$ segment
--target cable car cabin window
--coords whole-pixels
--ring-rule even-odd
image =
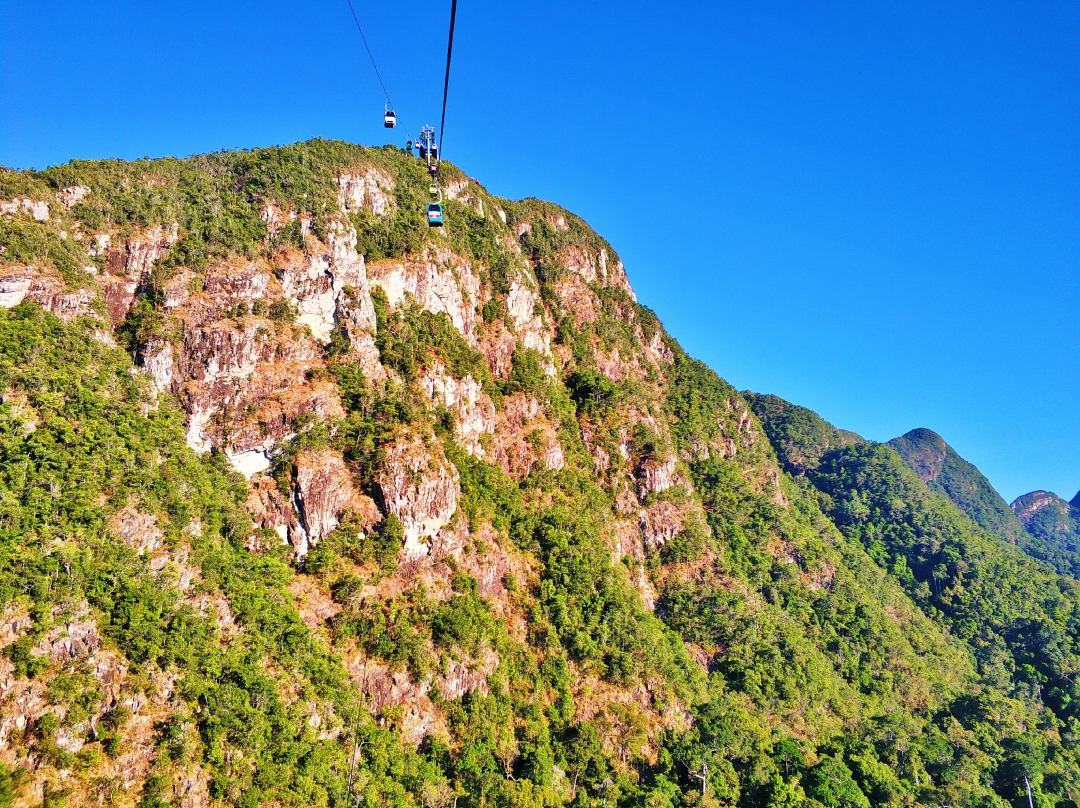
[[[443,209],[441,204],[437,203],[432,203],[427,206],[427,215],[429,226],[436,227],[441,227],[443,224]]]

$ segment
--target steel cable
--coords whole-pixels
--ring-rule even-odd
[[[452,0],[452,4],[450,21],[446,67],[444,83],[444,93],[438,145],[439,149],[440,159],[445,154],[444,142],[445,120],[449,79],[450,73],[452,50],[455,26],[457,0]]]
[[[347,0],[349,8],[357,28],[360,34],[366,51],[374,69],[383,92],[387,104],[391,110],[396,110],[390,98],[386,87],[360,24],[351,0]],[[411,142],[412,137],[407,128],[403,124],[403,129]],[[451,23],[451,40],[452,38],[452,31],[453,23]],[[444,110],[445,108],[445,88],[444,90]]]

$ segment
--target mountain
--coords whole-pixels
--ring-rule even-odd
[[[1026,538],[1024,528],[1010,507],[976,467],[962,458],[938,435],[929,429],[918,428],[888,442],[929,488],[946,496],[980,526],[1014,544],[1022,544]]]
[[[1080,534],[1050,530],[1030,530],[1031,518],[1019,518],[1016,502],[1010,507],[976,467],[964,459],[938,435],[929,429],[918,428],[888,442],[929,488],[947,497],[962,511],[986,531],[1018,547],[1032,557],[1046,562],[1062,574],[1080,577]]]
[[[39,172],[0,172],[0,804],[187,806],[714,806],[1027,805],[1027,782],[1041,806],[1075,806],[1080,798],[1080,590],[985,529],[922,481],[890,446],[868,443],[779,398],[740,393],[684,351],[634,295],[615,250],[579,218],[550,202],[501,199],[446,162],[440,170],[446,227],[427,228],[428,176],[408,152],[315,140],[290,146],[161,160],[73,162]]]
[[[1074,560],[1070,570],[1073,575],[1080,574],[1080,545],[1080,494],[1070,503],[1050,492],[1035,491],[1016,498],[1011,507],[1028,533],[1040,544],[1047,558],[1058,557]]]
[[[743,395],[759,418],[785,470],[798,476],[817,468],[823,455],[832,450],[840,447],[865,442],[858,434],[836,428],[811,410],[790,403],[777,396],[744,391]]]

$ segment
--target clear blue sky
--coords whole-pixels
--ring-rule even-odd
[[[1007,499],[1041,487],[1071,498],[1080,485],[1080,6],[1075,0],[873,3],[507,2],[460,0],[445,155],[500,195],[550,198],[581,214],[618,248],[638,294],[687,348],[740,388],[777,393],[871,439],[886,440],[920,425],[934,429],[984,471]],[[382,95],[343,0],[186,2],[3,0],[0,4],[0,164],[38,168],[75,158],[160,156],[283,143],[319,136],[382,144]],[[450,3],[354,2],[403,123],[414,133],[422,122],[437,123]]]

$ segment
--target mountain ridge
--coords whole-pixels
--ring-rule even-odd
[[[138,805],[717,806],[1022,805],[1028,781],[1045,805],[1074,805],[1080,784],[1075,736],[1080,596],[1072,583],[995,539],[910,471],[892,447],[866,442],[779,398],[740,392],[686,353],[634,295],[615,250],[578,217],[551,202],[500,199],[447,163],[441,169],[447,227],[432,232],[421,215],[429,181],[421,163],[399,150],[316,140],[287,147],[149,161],[77,161],[40,172],[0,171],[0,418],[5,424],[0,452],[0,800]]]

